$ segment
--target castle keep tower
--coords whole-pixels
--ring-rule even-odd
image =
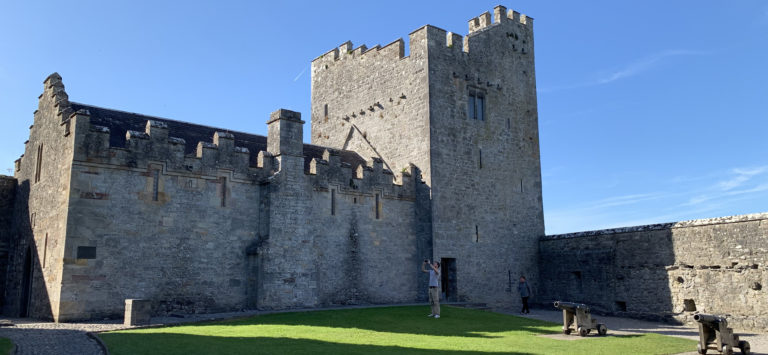
[[[411,164],[422,170],[422,179],[431,187],[432,257],[443,262],[443,289],[448,300],[482,301],[494,304],[507,303],[517,299],[504,291],[513,292],[518,277],[525,274],[531,280],[537,280],[537,239],[544,234],[542,205],[532,18],[498,5],[492,15],[487,12],[469,21],[469,34],[465,37],[428,25],[409,34],[409,56],[404,56],[404,41],[400,39],[385,46],[354,48],[349,41],[312,61],[312,144],[341,148],[380,158],[385,166],[397,171]]]

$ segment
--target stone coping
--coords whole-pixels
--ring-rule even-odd
[[[544,236],[539,240],[554,240],[605,235],[662,230],[693,227],[701,226],[744,222],[768,219],[768,212],[759,213],[721,217],[664,223],[625,227],[596,230],[562,234],[548,235]]]

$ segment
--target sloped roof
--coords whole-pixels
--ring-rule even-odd
[[[90,120],[92,124],[106,127],[110,129],[110,147],[126,147],[126,131],[131,130],[144,132],[147,120],[159,121],[167,125],[170,137],[175,137],[184,139],[186,143],[185,154],[194,156],[198,142],[212,142],[214,133],[218,131],[232,133],[235,139],[235,146],[248,148],[250,152],[250,166],[257,166],[258,151],[267,151],[267,137],[258,135],[190,123],[163,118],[116,110],[72,102],[71,106],[74,111],[85,109],[90,112]],[[326,147],[308,144],[304,144],[304,170],[309,172],[309,164],[314,157],[320,160]],[[365,159],[354,151],[338,150],[342,163],[347,163],[354,167],[361,164],[365,165]]]

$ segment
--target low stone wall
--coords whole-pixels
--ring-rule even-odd
[[[544,236],[539,243],[540,256],[541,284],[536,301],[549,307],[554,299],[588,303],[596,312],[635,317],[690,322],[694,311],[719,314],[730,314],[730,324],[737,329],[768,330],[768,289],[763,288],[768,284],[768,213],[746,215],[556,235]]]

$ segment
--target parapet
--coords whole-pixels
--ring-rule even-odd
[[[415,168],[412,164],[404,168],[396,176],[391,170],[383,168],[383,162],[380,158],[374,157],[361,164],[354,166],[343,163],[339,157],[339,151],[332,149],[325,149],[321,159],[315,158],[310,162],[309,174],[312,185],[317,189],[326,190],[331,188],[352,193],[372,195],[380,192],[386,197],[411,200],[415,198],[415,185],[412,174]]]
[[[266,176],[272,173],[272,161],[256,163],[259,159],[272,156],[255,151],[252,158],[252,150],[247,147],[237,145],[236,133],[181,122],[111,110],[72,102],[72,107],[78,110],[67,118],[67,124],[75,128],[75,160],[86,163],[116,165],[132,168],[145,169],[150,163],[164,162],[164,170],[187,174],[216,175],[219,170],[227,170],[242,179],[251,179]],[[259,136],[248,136],[244,141],[266,149],[266,138]],[[263,145],[253,140],[263,139]],[[207,139],[203,138],[207,131]]]
[[[533,18],[513,10],[507,10],[506,7],[499,5],[494,8],[493,21],[491,23],[491,15],[488,11],[478,16],[468,20],[469,34],[488,28],[488,27],[509,21],[516,22],[532,30],[533,26]]]
[[[540,240],[552,240],[578,238],[596,236],[607,236],[620,234],[664,230],[693,227],[734,223],[739,223],[762,220],[768,220],[768,213],[756,213],[752,214],[740,215],[712,218],[663,223],[635,226],[597,230],[579,232],[544,236]]]
[[[411,54],[408,58],[404,56],[404,42],[402,38],[396,40],[382,47],[377,45],[369,49],[365,44],[356,48],[348,41],[316,58],[312,61],[313,73],[317,71],[327,69],[339,62],[358,59],[363,60],[370,56],[395,60],[407,59],[415,53],[425,52],[420,50],[425,45],[432,50],[442,47],[446,47],[459,52],[469,53],[471,46],[471,37],[479,33],[498,27],[504,27],[506,30],[500,30],[498,35],[508,37],[525,42],[525,38],[532,36],[533,24],[533,18],[499,5],[493,9],[493,14],[486,12],[468,21],[469,29],[468,35],[464,38],[460,35],[453,32],[449,32],[434,26],[426,25],[412,32],[409,36],[409,48]],[[520,54],[524,54],[530,51],[521,46]],[[420,39],[426,37],[426,42]]]

